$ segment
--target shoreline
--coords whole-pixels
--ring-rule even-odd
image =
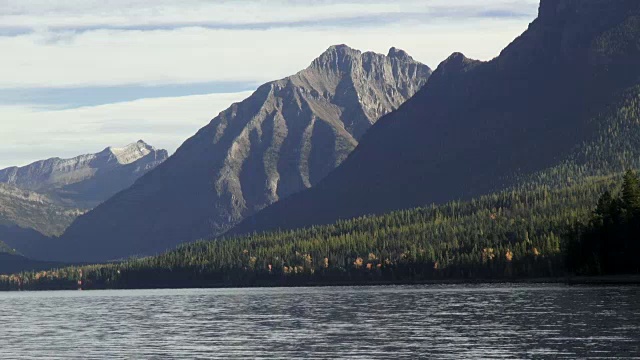
[[[156,284],[148,287],[101,287],[69,289],[12,289],[8,290],[0,289],[0,292],[14,292],[31,291],[35,292],[58,291],[69,291],[134,290],[175,289],[215,289],[268,288],[291,288],[314,287],[353,287],[376,286],[400,286],[423,285],[475,285],[540,284],[576,286],[640,286],[640,274],[635,275],[577,276],[526,278],[479,279],[449,279],[402,281],[385,281],[349,282],[310,282],[295,284],[280,283],[243,285],[223,284],[206,284],[185,286],[181,287],[173,285],[161,286]]]

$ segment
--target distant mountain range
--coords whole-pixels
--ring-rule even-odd
[[[469,59],[458,53],[452,55],[438,67],[426,86],[396,111],[385,116],[370,129],[350,157],[316,186],[281,201],[247,219],[229,234],[235,234],[274,229],[289,229],[332,222],[365,214],[380,214],[391,210],[464,199],[502,189],[525,188],[533,184],[542,184],[551,188],[578,182],[586,176],[599,176],[640,166],[640,0],[542,0],[539,15],[528,29],[492,61],[482,62]]]
[[[0,170],[0,240],[4,245],[0,247],[0,252],[18,248],[25,252],[38,251],[44,245],[54,240],[47,238],[61,235],[77,217],[118,192],[128,187],[138,178],[164,161],[168,155],[165,150],[158,150],[142,141],[120,148],[110,147],[96,154],[83,155],[70,159],[55,158],[39,161],[23,167],[13,167]]]
[[[26,229],[32,229],[44,235],[50,236],[54,236],[62,234],[75,218],[84,212],[84,210],[60,205],[49,196],[44,194],[22,189],[8,184],[0,183],[0,226],[17,226]],[[0,240],[4,240],[1,236]]]
[[[414,60],[404,51],[392,48],[387,55],[358,51],[345,45],[331,46],[306,69],[292,76],[262,85],[250,97],[222,112],[181,146],[166,162],[140,179],[132,186],[78,219],[59,240],[59,247],[63,251],[58,258],[80,260],[103,260],[162,251],[183,242],[216,235],[228,229],[244,218],[277,201],[317,183],[344,160],[358,144],[361,137],[380,117],[394,110],[423,87],[431,74],[430,68]]]
[[[0,182],[26,190],[34,191],[48,196],[53,200],[65,206],[81,208],[92,208],[112,196],[119,191],[131,186],[135,180],[167,159],[168,155],[167,150],[158,150],[142,141],[138,141],[121,148],[109,147],[98,153],[78,156],[70,159],[53,158],[36,162],[23,167],[12,167],[0,170]]]

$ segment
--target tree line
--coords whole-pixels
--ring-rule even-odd
[[[152,257],[130,259],[116,263],[66,267],[49,271],[29,272],[0,277],[0,289],[68,289],[253,286],[378,283],[405,283],[449,279],[508,279],[564,276],[570,271],[590,273],[604,273],[617,255],[608,253],[595,265],[587,259],[585,263],[576,260],[583,254],[586,244],[602,244],[594,241],[590,243],[595,224],[601,224],[590,217],[596,216],[610,227],[627,226],[619,229],[620,251],[628,246],[624,236],[630,234],[640,201],[636,197],[637,185],[629,186],[628,173],[624,178],[622,201],[618,207],[619,199],[603,200],[600,195],[614,192],[622,176],[592,177],[571,186],[556,188],[540,186],[533,189],[505,191],[464,202],[460,201],[341,221],[334,224],[287,231],[277,231],[185,244],[172,251]],[[596,239],[602,239],[605,234],[598,231]],[[620,215],[612,215],[615,207]]]
[[[598,200],[596,208],[587,224],[578,224],[568,239],[568,266],[572,271],[582,274],[607,274],[640,273],[640,262],[637,257],[640,252],[640,180],[635,172],[629,171],[624,176],[622,188],[616,195],[607,190]]]

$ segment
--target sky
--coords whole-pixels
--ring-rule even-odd
[[[248,96],[260,84],[285,77],[302,70],[331,45],[346,44],[359,50],[386,53],[390,47],[400,48],[434,69],[453,52],[461,52],[472,59],[490,60],[524,30],[537,14],[538,0],[313,0],[180,0],[0,0],[0,164],[0,168],[25,165],[36,160],[97,152],[109,146],[121,146],[140,139],[171,152],[224,109]]]

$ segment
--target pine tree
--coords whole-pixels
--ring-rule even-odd
[[[611,193],[607,190],[599,199],[596,208],[594,212],[594,220],[598,223],[593,225],[601,226],[605,226],[612,221],[612,217],[614,216],[615,212],[614,208],[616,205]]]
[[[640,181],[637,176],[635,172],[631,171],[627,171],[624,177],[622,192],[622,200],[624,208],[627,212],[627,216],[632,216],[636,214],[640,209]]]

